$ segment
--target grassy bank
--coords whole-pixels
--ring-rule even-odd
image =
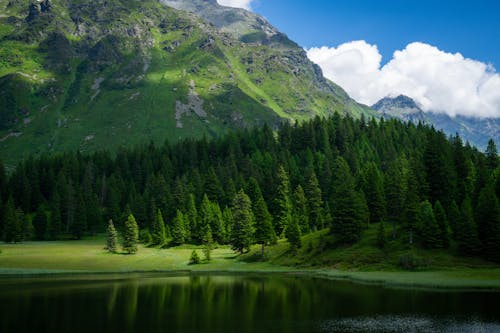
[[[316,265],[298,265],[299,261],[305,260],[308,255],[307,241],[317,241],[321,234],[305,237],[306,245],[295,255],[289,255],[286,242],[281,242],[277,245],[267,249],[268,260],[262,261],[258,257],[259,248],[255,248],[248,254],[241,256],[236,255],[229,247],[219,247],[213,251],[211,262],[197,265],[189,265],[189,259],[194,246],[185,246],[168,249],[151,248],[140,246],[138,253],[134,255],[116,254],[107,253],[103,248],[103,238],[95,238],[77,241],[41,242],[30,242],[19,244],[2,244],[0,256],[0,276],[72,273],[98,273],[161,272],[194,272],[241,273],[245,272],[270,273],[276,272],[307,275],[335,279],[347,279],[363,283],[375,283],[393,286],[453,288],[475,288],[500,289],[500,268],[477,262],[464,262],[454,267],[438,266],[415,272],[399,270],[388,263],[383,266],[377,264],[372,266],[359,262],[359,267],[350,266],[348,258],[357,256],[362,259],[370,250],[363,246],[327,252],[320,256],[322,261],[344,259],[340,267],[325,265],[321,268]],[[449,259],[443,253],[440,260]],[[198,248],[199,256],[203,252]],[[315,264],[309,259],[308,264]]]

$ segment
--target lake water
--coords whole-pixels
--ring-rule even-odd
[[[326,332],[500,332],[500,293],[492,292],[441,291],[384,288],[380,286],[355,284],[351,282],[293,276],[264,275],[216,276],[169,276],[149,274],[136,275],[96,276],[82,276],[47,278],[0,278],[0,331],[5,333],[38,332],[191,332],[195,333],[252,332],[265,333]]]

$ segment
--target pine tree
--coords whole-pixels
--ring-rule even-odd
[[[296,253],[297,250],[302,247],[301,238],[301,233],[298,220],[297,216],[293,217],[289,224],[286,228],[286,237],[291,249],[292,253]]]
[[[420,204],[418,213],[419,229],[419,234],[421,239],[422,245],[426,248],[430,249],[441,248],[442,246],[442,242],[440,238],[440,231],[433,210],[432,206],[429,201],[425,201]]]
[[[377,230],[377,247],[380,249],[384,249],[387,243],[387,239],[386,235],[385,226],[383,221],[379,221],[379,226]]]
[[[307,199],[308,209],[308,218],[310,227],[308,228],[312,231],[324,228],[325,223],[323,213],[323,205],[322,194],[316,174],[313,172],[310,177],[305,190],[305,194]],[[308,230],[302,230],[302,232],[306,232]]]
[[[461,218],[461,214],[460,209],[457,204],[455,200],[453,200],[448,210],[448,219],[450,227],[452,232],[451,235],[454,240],[458,240],[458,232],[459,234],[458,228],[459,222]]]
[[[39,206],[34,217],[32,221],[35,233],[35,239],[40,240],[45,240],[45,238],[47,234],[47,225],[48,223],[47,218],[47,214],[43,206]]]
[[[255,219],[255,239],[256,243],[261,245],[261,254],[263,258],[264,256],[265,246],[276,241],[276,235],[273,228],[272,221],[272,217],[268,210],[266,203],[261,194],[256,200],[253,206],[254,206],[253,211]]]
[[[293,218],[296,218],[297,221],[302,234],[308,233],[310,230],[308,209],[307,200],[303,188],[299,185],[294,192],[293,197]]]
[[[23,227],[22,222],[19,218],[19,216],[14,206],[13,200],[11,196],[7,202],[5,209],[4,218],[4,242],[9,243],[13,242],[16,243],[21,242],[23,237]]]
[[[496,262],[500,262],[500,207],[498,199],[496,196],[493,186],[487,186],[481,191],[476,211],[476,218],[478,229],[478,235],[482,245],[482,253],[485,258]]]
[[[390,164],[386,174],[385,183],[386,187],[385,191],[386,195],[387,211],[387,220],[392,226],[392,239],[395,239],[396,235],[397,226],[402,224],[404,220],[405,208],[405,181],[400,161],[396,161]],[[412,209],[417,209],[416,204]]]
[[[498,166],[498,153],[497,148],[492,138],[488,142],[487,148],[485,154],[486,154],[487,162],[488,166],[490,170],[495,170]]]
[[[367,203],[369,208],[370,216],[370,223],[377,223],[384,220],[386,215],[386,206],[384,188],[383,180],[382,176],[380,172],[374,163],[369,163],[363,173],[362,178],[362,182],[361,186],[363,191],[365,195],[368,199]]]
[[[277,214],[275,220],[275,231],[278,236],[281,236],[285,229],[287,225],[289,225],[292,218],[292,205],[290,195],[290,185],[288,176],[283,166],[280,166],[278,172],[278,189],[276,201],[276,206]]]
[[[157,209],[156,215],[154,220],[153,222],[151,238],[152,236],[152,245],[163,246],[166,242],[166,233],[164,219],[163,221],[163,216],[160,209]]]
[[[184,220],[185,218],[183,213],[179,210],[177,210],[175,218],[173,220],[171,231],[172,239],[172,243],[175,245],[181,245],[185,243],[185,224]]]
[[[135,254],[138,250],[138,242],[139,232],[137,223],[133,214],[130,214],[127,219],[124,230],[123,239],[123,249],[126,253],[131,254]]]
[[[232,249],[241,253],[249,249],[252,242],[252,236],[253,232],[252,228],[254,217],[251,209],[252,205],[250,198],[246,195],[244,191],[240,189],[233,201],[233,207],[232,211],[233,219],[233,224],[231,238],[231,243]]]
[[[107,239],[106,248],[109,252],[114,253],[116,253],[117,249],[118,239],[118,235],[112,220],[109,220],[108,224],[107,233]]]
[[[193,194],[189,194],[189,197],[187,211],[185,215],[186,226],[187,225],[189,225],[189,229],[190,239],[191,240],[197,241],[201,239],[198,233],[197,234],[199,220],[198,213],[195,202],[195,197]]]
[[[473,211],[471,201],[469,198],[466,198],[461,206],[461,215],[459,220],[457,224],[457,239],[459,252],[463,255],[475,255],[479,253],[480,249],[480,244],[478,236],[477,227],[473,215]]]
[[[439,238],[442,244],[443,249],[444,248],[448,248],[450,244],[450,236],[449,225],[447,217],[444,209],[439,201],[437,201],[434,206],[434,213],[439,229]]]
[[[85,204],[83,198],[81,194],[77,194],[77,199],[75,213],[73,220],[73,222],[70,226],[70,230],[73,237],[78,240],[81,239],[87,227],[87,217]]]
[[[201,261],[199,256],[196,250],[193,250],[191,254],[190,261],[189,265],[195,265],[200,263]]]
[[[360,239],[363,225],[363,212],[358,208],[362,206],[360,196],[355,192],[354,181],[347,163],[342,157],[338,157],[335,161],[334,168],[335,179],[333,185],[334,189],[333,202],[333,222],[331,230],[335,237],[336,241],[341,244],[351,244],[356,242]]]
[[[203,250],[205,257],[206,262],[211,260],[211,253],[214,247],[214,243],[211,230],[210,225],[206,225],[202,231],[202,238]]]

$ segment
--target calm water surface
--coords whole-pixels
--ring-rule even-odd
[[[293,276],[167,276],[146,274],[123,276],[86,276],[28,279],[0,279],[0,332],[93,332],[194,332],[198,333],[245,332],[287,332],[475,332],[500,332],[500,293],[490,292],[440,291],[396,289],[339,281]]]

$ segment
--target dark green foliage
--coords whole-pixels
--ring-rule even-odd
[[[493,261],[500,262],[500,206],[494,190],[493,186],[487,186],[481,191],[476,211],[476,218],[478,229],[478,235],[482,245],[482,252],[484,257]]]
[[[123,241],[123,251],[129,254],[134,254],[138,251],[138,247],[139,229],[136,221],[134,215],[130,214],[127,219],[124,226]]]
[[[118,244],[118,234],[115,228],[112,220],[109,220],[108,224],[107,233],[106,248],[109,252],[114,253],[116,253]]]
[[[152,239],[151,245],[161,246],[165,244],[166,242],[166,234],[165,225],[161,211],[158,209],[155,217],[153,221],[152,231],[151,236],[151,241]]]
[[[4,216],[4,228],[3,232],[4,236],[4,241],[7,243],[17,243],[23,241],[23,222],[15,208],[11,197],[7,202],[5,209]]]
[[[276,202],[276,207],[277,213],[275,217],[275,230],[277,235],[281,236],[285,229],[287,225],[289,225],[292,218],[292,206],[290,190],[290,183],[288,175],[283,166],[280,166],[278,170],[277,180],[278,182],[278,188]]]
[[[487,161],[488,166],[490,170],[495,170],[498,166],[498,153],[497,148],[494,141],[491,138],[488,142],[487,148],[485,153]]]
[[[309,227],[308,229],[302,228],[301,229],[303,233],[309,231],[309,229],[315,230],[324,228],[325,223],[325,219],[323,213],[323,205],[322,194],[316,174],[313,172],[305,188],[305,193],[307,200],[308,208],[307,210],[309,215],[308,217]]]
[[[420,204],[418,214],[419,228],[419,234],[422,245],[426,248],[430,249],[441,248],[442,246],[442,241],[440,238],[440,231],[434,213],[432,205],[427,201],[425,201]]]
[[[300,230],[302,234],[308,233],[310,230],[309,219],[308,208],[308,204],[303,188],[299,185],[294,192],[293,197],[293,216],[297,221],[299,225]]]
[[[214,243],[233,244],[235,234],[238,239],[237,251],[243,251],[253,244],[267,245],[276,242],[276,233],[285,238],[289,226],[297,222],[302,233],[325,227],[331,227],[334,236],[320,246],[324,250],[336,241],[344,245],[353,244],[359,239],[365,225],[382,219],[387,236],[391,238],[391,244],[409,244],[417,246],[438,247],[432,238],[437,237],[440,247],[447,247],[447,220],[460,253],[496,260],[496,203],[500,188],[500,169],[495,167],[497,158],[493,144],[486,155],[454,138],[451,142],[431,128],[392,121],[362,121],[336,116],[329,119],[316,119],[291,126],[284,124],[274,136],[270,127],[242,130],[211,140],[186,139],[175,144],[156,145],[151,144],[121,150],[114,156],[106,152],[91,154],[69,153],[29,158],[6,175],[0,166],[0,206],[3,236],[11,242],[31,237],[31,224],[35,230],[35,237],[50,240],[106,232],[105,219],[112,218],[118,230],[123,230],[131,213],[143,231],[156,229],[159,236],[155,243],[162,244],[163,233],[157,222],[159,209],[165,221],[164,234],[173,238],[172,244],[179,245],[189,242],[202,245],[209,229]],[[250,211],[242,211],[228,208],[236,195],[235,188],[245,188],[251,199]],[[436,224],[430,219],[420,219],[420,202],[428,200],[433,207]],[[469,202],[461,212],[456,203],[463,203],[467,197]],[[26,214],[16,213],[19,208],[27,208]],[[16,226],[20,228],[18,238],[14,237]],[[242,218],[252,223],[242,225]],[[450,249],[455,249],[455,242],[451,242]]]
[[[375,163],[369,163],[364,169],[361,178],[361,186],[364,193],[367,199],[367,204],[369,209],[370,215],[370,223],[376,223],[384,220],[386,216],[386,203],[384,195],[384,187],[383,178],[381,173],[376,167]]]
[[[35,239],[38,240],[43,240],[46,238],[47,234],[48,221],[47,214],[43,206],[40,206],[37,211],[34,217],[32,222],[34,229],[35,235]]]
[[[338,157],[334,163],[334,169],[335,179],[333,183],[334,188],[334,192],[332,200],[333,204],[333,224],[331,230],[336,240],[340,244],[352,244],[356,242],[360,239],[363,226],[365,219],[364,213],[366,212],[366,206],[363,210],[363,203],[359,193],[356,192],[353,177],[347,163],[342,157]]]
[[[210,261],[211,259],[211,253],[214,247],[214,243],[211,230],[210,225],[207,225],[202,232],[202,236],[203,252],[205,256],[205,261]]]
[[[270,244],[276,242],[277,238],[272,224],[272,217],[268,210],[266,203],[261,195],[259,195],[253,205],[253,212],[255,220],[255,234],[254,238],[256,243],[261,245],[261,254],[263,258],[264,256],[265,246]]]
[[[140,230],[139,236],[140,242],[144,244],[145,245],[151,245],[152,241],[152,236],[148,228],[147,228]]]
[[[301,233],[297,216],[294,216],[290,222],[290,223],[286,228],[286,236],[287,240],[290,245],[290,248],[292,252],[296,252],[297,250],[298,249],[302,247],[301,237]]]
[[[379,226],[377,230],[377,247],[381,249],[383,249],[386,247],[387,241],[386,233],[384,223],[382,220],[380,223],[379,221]]]
[[[457,240],[460,253],[464,255],[477,255],[480,251],[480,244],[477,230],[477,226],[474,220],[472,206],[470,198],[466,198],[463,202],[461,206],[461,214],[460,218],[457,222]]]
[[[201,261],[199,256],[196,250],[193,250],[190,257],[190,261],[189,264],[192,265],[200,264]]]
[[[230,243],[233,250],[243,253],[245,250],[249,250],[253,240],[253,231],[254,217],[251,209],[252,205],[250,199],[242,189],[236,195],[233,201],[232,213],[233,217],[233,226],[231,232],[231,241]]]
[[[443,249],[444,248],[448,248],[450,244],[450,230],[448,221],[445,210],[444,209],[439,201],[437,201],[434,206],[434,213],[438,227],[439,227],[439,238],[442,244]]]
[[[178,209],[175,217],[174,217],[171,230],[172,242],[173,245],[183,245],[186,239],[185,224],[185,217],[183,213],[179,210]]]

